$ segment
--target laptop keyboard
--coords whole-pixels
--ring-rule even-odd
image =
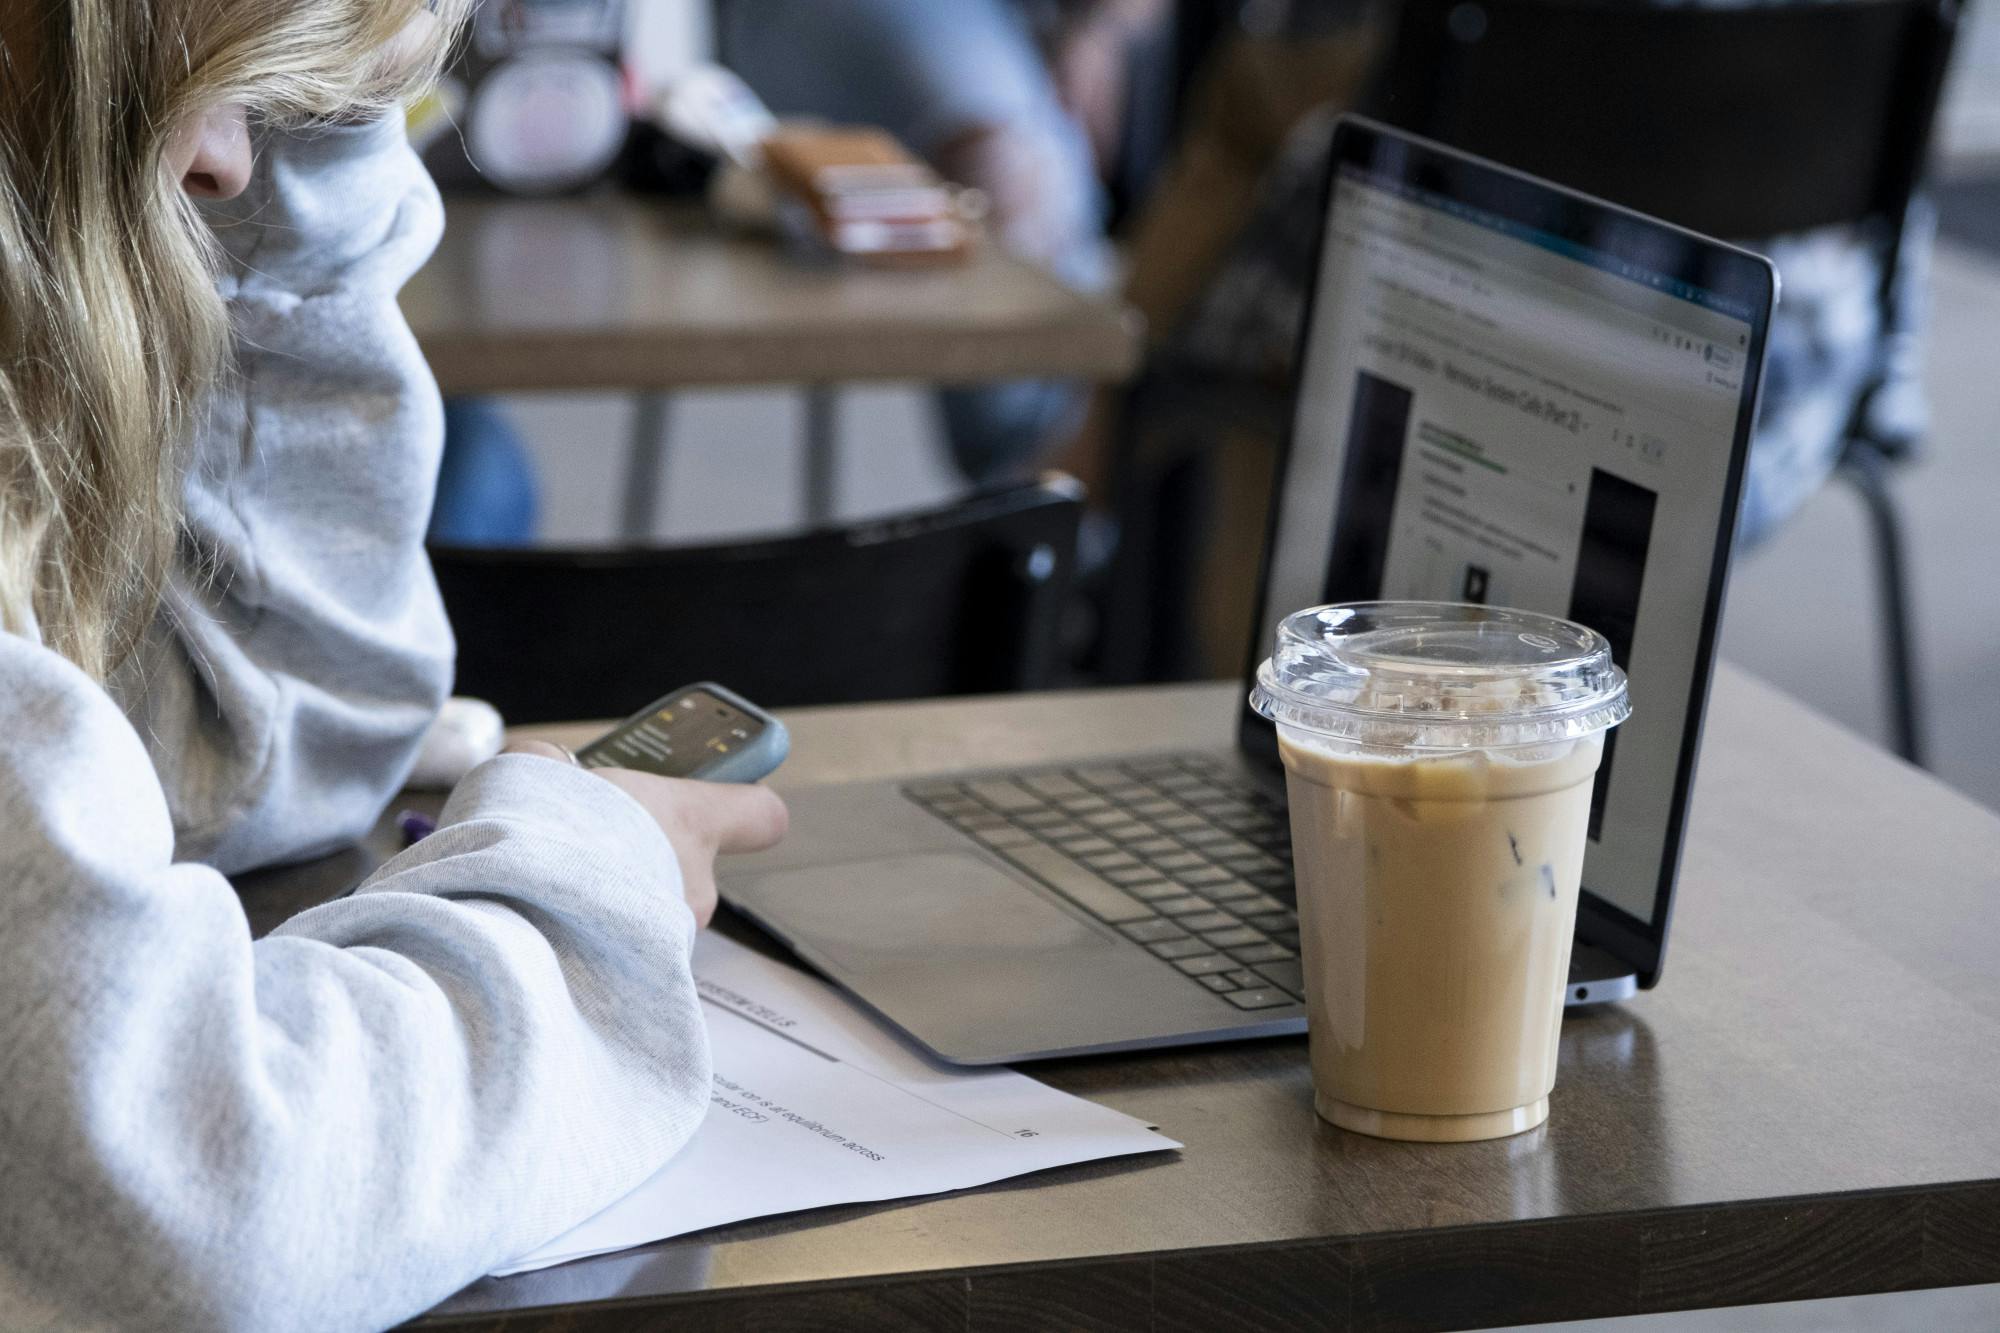
[[[1248,1011],[1292,1005],[1304,999],[1287,817],[1282,805],[1209,756],[1177,755],[1096,766],[1039,769],[908,784],[903,790],[909,798],[1149,951],[1188,980]]]

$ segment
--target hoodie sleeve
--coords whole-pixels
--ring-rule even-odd
[[[453,644],[423,546],[441,448],[441,412],[435,385],[396,303],[398,290],[432,253],[443,224],[438,196],[393,118],[369,124],[260,135],[254,179],[239,199],[204,207],[225,260],[219,282],[233,329],[235,372],[210,395],[185,488],[186,537],[159,616],[138,653],[116,675],[112,688],[147,746],[164,786],[183,856],[233,871],[320,854],[361,837],[410,770],[421,736],[450,687]]]
[[[694,929],[671,848],[642,807],[593,773],[529,755],[503,755],[474,770],[446,805],[439,832],[387,864],[352,896],[305,912],[255,944],[230,884],[211,866],[176,862],[168,805],[137,735],[106,695],[60,656],[18,638],[0,642],[0,1090],[0,1327],[311,1329],[379,1328],[412,1315],[603,1208],[656,1170],[695,1130],[708,1104],[709,1058],[689,961]]]

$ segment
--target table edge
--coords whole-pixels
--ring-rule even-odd
[[[752,1304],[791,1323],[907,1324],[913,1310],[995,1328],[1094,1317],[1152,1327],[1202,1326],[1455,1327],[1562,1321],[2000,1282],[2000,1178],[1441,1227],[1427,1229],[925,1270],[421,1317],[410,1328],[513,1331],[543,1320],[570,1333],[632,1326],[623,1317],[642,1310],[734,1321]]]
[[[418,345],[446,393],[497,392],[654,391],[771,384],[896,382],[971,383],[1055,375],[1095,383],[1122,381],[1138,367],[1140,342],[1122,311],[1114,307],[1087,318],[1042,321],[972,337],[951,331],[855,327],[835,342],[810,329],[794,335],[743,334],[728,330],[559,329],[492,332],[473,330],[417,330]]]

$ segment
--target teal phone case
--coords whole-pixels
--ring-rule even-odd
[[[764,728],[749,745],[732,750],[729,754],[705,763],[693,776],[701,780],[742,783],[753,783],[767,776],[778,768],[789,754],[789,734],[783,723],[773,715],[714,682],[702,682],[686,689],[704,690],[763,722]]]

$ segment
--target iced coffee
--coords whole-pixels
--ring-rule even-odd
[[[1624,681],[1600,635],[1567,621],[1502,609],[1419,603],[1378,603],[1309,609],[1287,619],[1252,701],[1277,723],[1288,780],[1315,1101],[1321,1116],[1346,1128],[1397,1139],[1470,1140],[1521,1132],[1547,1118],[1594,778],[1607,729],[1628,715]]]

